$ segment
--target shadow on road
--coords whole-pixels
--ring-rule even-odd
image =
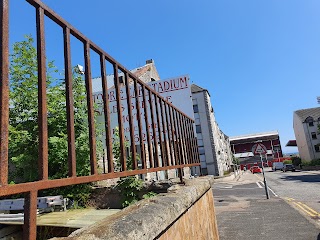
[[[319,174],[315,174],[309,175],[311,174],[303,175],[297,175],[299,176],[293,175],[289,175],[281,177],[282,180],[291,181],[309,182],[320,182],[320,172]]]

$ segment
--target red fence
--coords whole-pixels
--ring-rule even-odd
[[[12,185],[8,184],[9,164],[9,94],[10,89],[9,66],[9,28],[8,24],[9,12],[9,0],[1,0],[1,80],[0,99],[1,103],[0,128],[1,137],[0,152],[0,197],[21,193],[25,193],[24,239],[36,239],[36,220],[37,198],[39,190],[92,182],[102,180],[171,169],[179,169],[180,177],[182,177],[182,168],[200,165],[196,140],[193,127],[193,120],[173,106],[119,63],[51,10],[39,0],[26,0],[35,8],[36,18],[38,77],[38,118],[37,118],[39,133],[38,158],[38,177],[37,181],[20,183]],[[50,18],[63,30],[64,50],[65,88],[68,144],[67,149],[68,154],[67,158],[68,176],[60,179],[50,179],[48,172],[48,117],[46,75],[46,49],[44,27],[44,17]],[[90,163],[90,174],[85,176],[77,176],[76,166],[77,162],[75,140],[76,131],[74,125],[75,118],[74,111],[73,87],[72,83],[73,79],[71,61],[70,39],[71,35],[82,42],[85,67],[84,79],[85,83],[90,152],[88,159]],[[106,134],[106,145],[104,162],[107,166],[100,173],[98,166],[96,130],[93,99],[90,54],[92,50],[100,56],[100,64],[103,94],[104,124],[104,130]],[[111,140],[112,138],[109,108],[106,64],[111,65],[113,69],[111,73],[114,78],[114,86],[116,93],[120,151],[120,170],[114,170],[114,146]],[[127,105],[135,104],[138,118],[134,120],[131,108],[128,108],[130,131],[129,141],[125,139],[120,95],[121,87],[126,87]],[[134,87],[134,91],[138,96],[138,91],[142,91],[144,109],[140,109],[141,100],[129,97],[130,87]],[[138,121],[139,139],[139,152],[135,146],[133,121]],[[146,130],[146,140],[143,140],[143,126],[153,126]],[[119,83],[119,74],[125,77],[123,83]],[[128,157],[132,158],[132,164],[128,166]],[[127,142],[131,142],[131,146],[127,147]]]

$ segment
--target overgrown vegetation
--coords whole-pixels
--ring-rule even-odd
[[[292,160],[285,160],[284,159],[283,164],[292,164]]]
[[[293,156],[295,157],[291,157],[292,164],[296,166],[299,166],[302,162],[300,157],[299,157]]]
[[[116,188],[119,190],[122,197],[122,207],[126,207],[142,199],[139,194],[143,187],[143,181],[139,179],[135,176],[130,176],[126,177],[120,179],[117,184]],[[119,171],[123,168],[120,162],[120,146],[119,129],[115,128],[114,134],[113,149],[113,153],[115,160],[115,169]],[[130,151],[126,159],[127,170],[133,170],[133,159]],[[148,192],[142,196],[143,199],[152,197],[157,194],[153,192]],[[128,150],[130,146],[130,141],[125,141],[125,146]],[[136,161],[140,160],[139,154],[136,154]]]
[[[33,38],[27,35],[24,41],[18,42],[13,45],[13,52],[10,56],[10,111],[9,144],[9,154],[10,172],[9,181],[18,183],[34,181],[38,179],[38,150],[39,146],[38,109],[38,83],[37,54]],[[58,69],[55,66],[53,61],[47,61],[46,74],[47,76],[46,81],[48,132],[48,143],[49,153],[48,157],[49,169],[49,179],[56,179],[68,177],[68,145],[66,105],[65,85],[65,81],[54,77],[59,75]],[[89,133],[87,117],[86,91],[83,76],[73,70],[73,83],[74,119],[76,154],[77,165],[76,166],[77,176],[84,176],[90,174],[90,160]],[[43,191],[42,194],[61,194],[74,200],[77,205],[84,205],[90,194],[91,189],[88,184],[83,184],[62,188]],[[97,151],[100,155],[102,151],[102,144],[97,140]]]

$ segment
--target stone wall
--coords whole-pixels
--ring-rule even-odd
[[[168,189],[168,193],[160,194],[152,198],[143,200],[93,225],[76,231],[66,238],[55,238],[57,239],[82,240],[86,239],[94,240],[98,239],[119,240],[141,240],[158,239],[167,240],[171,239],[180,240],[193,239],[214,240],[219,239],[215,215],[213,197],[211,186],[214,177],[200,177],[195,179],[185,180],[185,185],[174,185]]]

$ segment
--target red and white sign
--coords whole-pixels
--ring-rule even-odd
[[[254,144],[252,148],[252,151],[254,155],[258,155],[267,154],[267,148],[261,143],[256,143],[258,144]]]

